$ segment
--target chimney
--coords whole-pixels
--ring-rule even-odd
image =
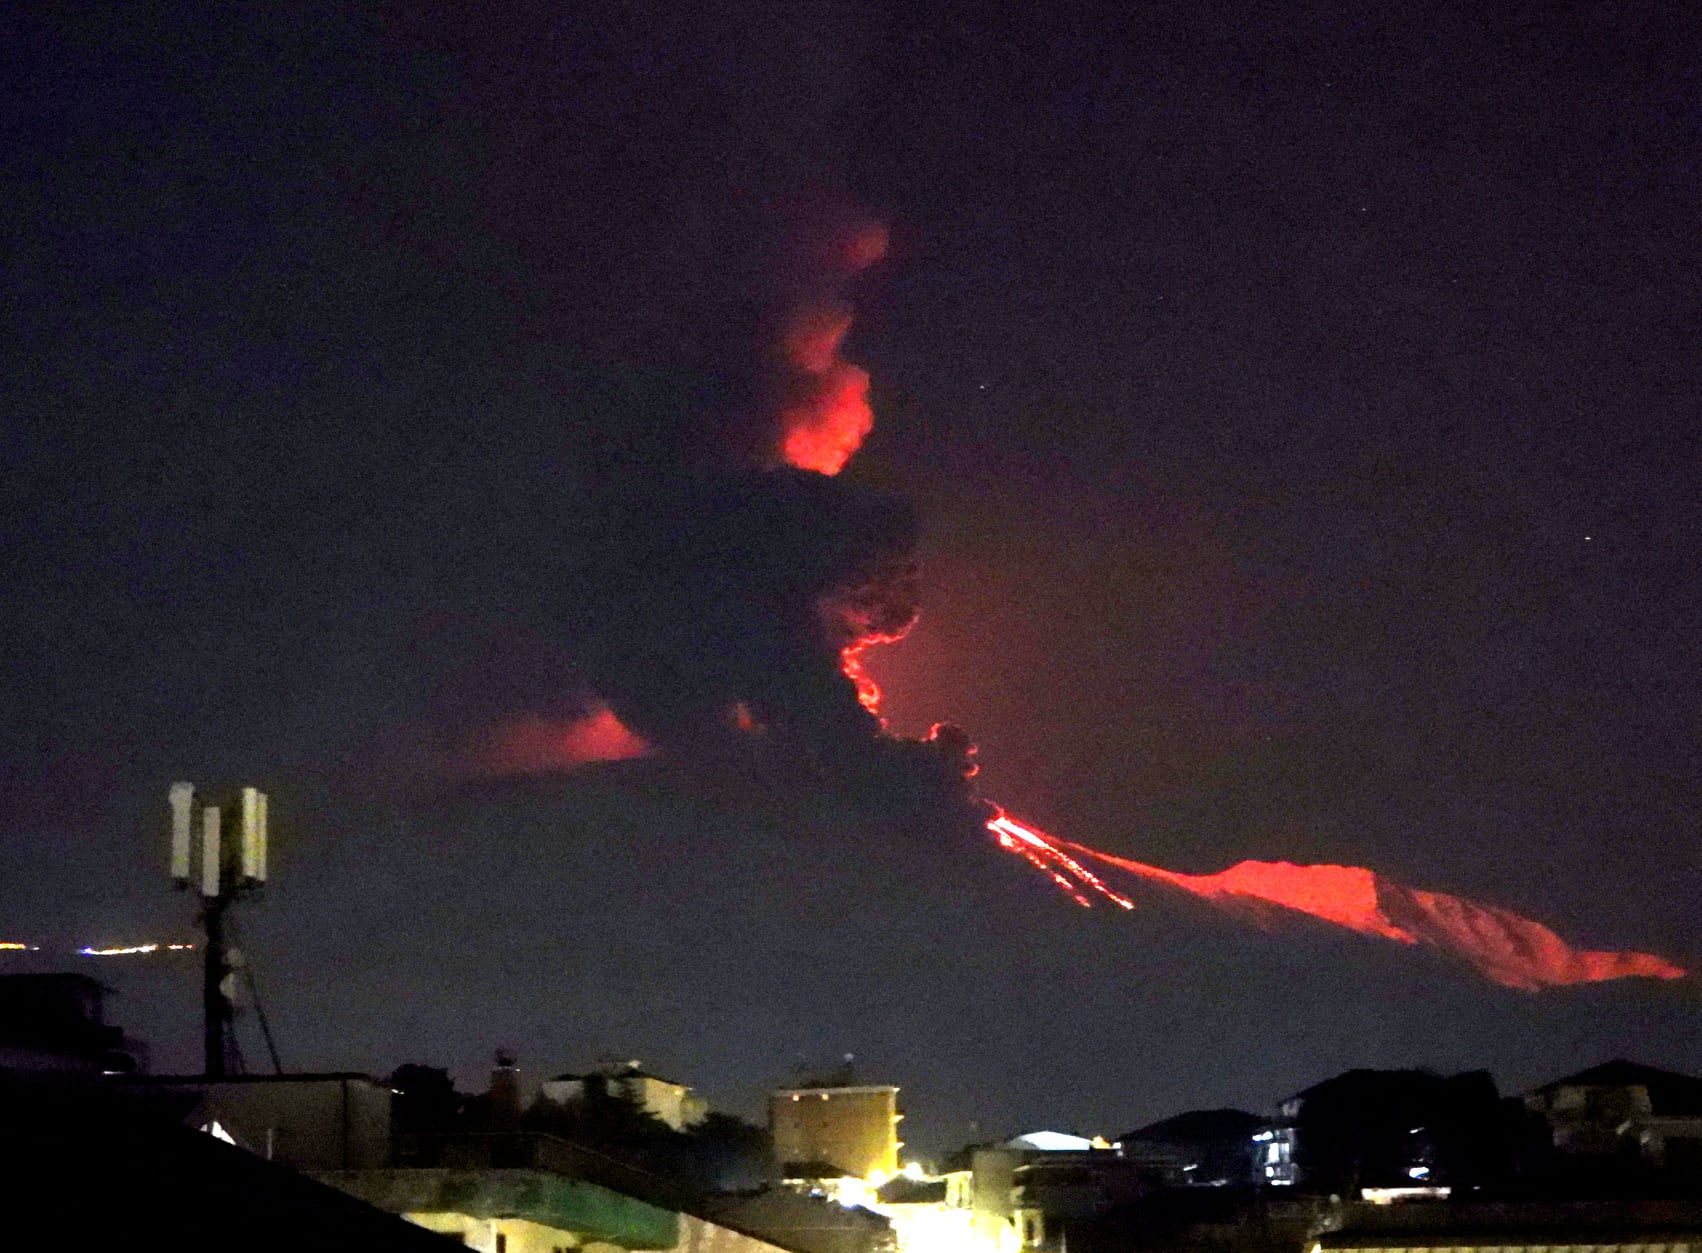
[[[521,1099],[520,1076],[515,1055],[507,1049],[498,1049],[495,1055],[495,1067],[492,1072],[488,1095],[489,1131],[494,1134],[516,1134],[520,1129]]]

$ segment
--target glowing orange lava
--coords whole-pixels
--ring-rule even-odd
[[[902,639],[907,632],[894,633],[872,633],[841,649],[841,670],[852,682],[855,687],[859,703],[871,713],[879,717],[882,698],[882,692],[878,683],[864,670],[861,659],[864,652],[872,646],[894,643]],[[882,718],[883,727],[886,721]]]
[[[565,721],[531,715],[502,726],[476,759],[480,773],[502,776],[560,772],[595,762],[625,760],[648,755],[654,750],[649,743],[625,726],[608,706],[601,706],[581,717]]]
[[[1117,867],[1148,880],[1165,883],[1223,907],[1256,902],[1305,914],[1363,934],[1444,949],[1498,984],[1525,990],[1638,976],[1673,980],[1687,976],[1686,970],[1651,953],[1575,950],[1544,925],[1504,909],[1444,894],[1405,887],[1361,867],[1244,861],[1213,875],[1188,875],[1127,859],[1051,835],[1021,823],[1000,810],[986,825],[1002,847],[1026,859],[1080,905],[1090,905],[1089,890],[1130,909],[1132,904],[1086,871],[1071,853]]]
[[[1086,892],[1096,893],[1125,909],[1134,909],[1132,901],[1112,890],[1101,880],[1062,850],[1053,838],[1010,817],[1002,808],[985,825],[997,838],[1001,847],[1022,857],[1051,878],[1062,890],[1083,907],[1092,906]]]
[[[870,378],[866,371],[840,358],[840,348],[854,318],[851,306],[844,301],[826,297],[794,309],[782,339],[782,353],[792,375],[788,398],[780,410],[782,429],[780,456],[788,465],[829,475],[836,475],[860,446],[874,424],[868,397]],[[842,277],[848,279],[879,260],[887,249],[886,228],[867,224],[841,240],[831,261]]]

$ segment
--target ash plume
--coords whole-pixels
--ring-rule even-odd
[[[598,554],[562,606],[565,632],[592,686],[630,728],[665,751],[691,753],[696,744],[731,731],[794,740],[828,756],[880,738],[880,722],[858,702],[856,688],[840,669],[840,652],[860,621],[904,624],[915,616],[914,516],[907,506],[885,495],[819,474],[785,469],[715,477],[678,473],[659,476],[611,510]]]
[[[598,503],[600,525],[583,558],[558,584],[545,628],[570,651],[590,723],[570,726],[528,718],[499,735],[503,762],[537,761],[542,771],[651,753],[680,763],[755,760],[781,774],[801,772],[888,805],[897,798],[938,799],[970,815],[965,779],[974,772],[969,738],[951,728],[912,742],[888,735],[878,713],[879,693],[857,663],[864,648],[902,638],[918,616],[917,521],[908,503],[838,475],[873,424],[866,373],[841,356],[851,319],[850,285],[887,250],[887,230],[866,216],[817,200],[788,210],[781,240],[767,250],[774,275],[758,345],[726,371],[719,395],[680,425],[688,434],[639,450],[612,450],[618,490]]]
[[[830,797],[866,818],[933,833],[960,830],[969,844],[987,817],[969,792],[975,751],[967,734],[947,724],[916,740],[891,735],[879,715],[879,691],[858,664],[863,650],[902,638],[918,617],[917,518],[909,503],[839,474],[872,424],[865,373],[843,359],[853,281],[885,253],[887,231],[867,217],[818,198],[787,210],[782,228],[751,266],[772,268],[760,331],[713,376],[700,374],[647,411],[646,440],[601,444],[583,481],[594,489],[582,512],[595,524],[557,548],[555,565],[512,571],[504,602],[526,610],[527,632],[546,640],[558,656],[553,683],[468,741],[458,774],[480,780],[545,776],[641,757],[697,788],[724,795]]]
[[[974,751],[967,735],[948,725],[917,741],[889,735],[847,659],[872,642],[901,637],[918,613],[919,573],[914,556],[917,520],[906,502],[843,478],[783,467],[715,475],[678,470],[656,473],[607,502],[592,555],[561,588],[551,608],[552,632],[571,649],[574,671],[601,713],[596,744],[635,750],[606,756],[656,755],[674,768],[715,776],[719,787],[742,777],[775,788],[834,793],[861,810],[972,831],[980,824],[968,792]],[[502,741],[513,763],[528,751],[544,773],[572,768],[572,744],[585,745],[585,733],[532,721],[516,726]],[[550,732],[553,754],[537,740]]]

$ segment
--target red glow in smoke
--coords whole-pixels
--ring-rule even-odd
[[[1503,909],[1443,894],[1405,887],[1361,867],[1245,861],[1212,875],[1187,875],[1127,859],[1056,837],[1021,823],[1000,810],[986,825],[1002,847],[1023,857],[1048,876],[1077,903],[1086,906],[1090,889],[1128,909],[1132,904],[1089,874],[1070,853],[1098,860],[1149,880],[1166,883],[1222,907],[1257,902],[1299,912],[1360,933],[1412,944],[1424,944],[1447,950],[1496,983],[1525,990],[1638,976],[1671,979],[1685,978],[1687,971],[1651,953],[1574,950],[1543,924]]]
[[[882,694],[880,686],[864,669],[861,660],[863,653],[872,646],[894,643],[902,639],[907,631],[894,633],[870,633],[841,650],[841,670],[852,682],[856,690],[859,703],[872,714],[880,717]]]
[[[625,726],[609,707],[602,706],[576,719],[563,721],[531,715],[502,726],[477,758],[478,772],[498,776],[508,776],[563,772],[592,763],[632,759],[653,753],[652,745]]]
[[[869,374],[840,357],[840,348],[854,318],[850,304],[828,297],[794,309],[783,337],[782,353],[792,375],[787,402],[781,406],[781,457],[788,465],[829,475],[838,474],[873,427],[873,414],[868,400]],[[838,244],[829,262],[843,278],[849,279],[885,255],[888,234],[882,225],[866,225],[848,234]]]
[[[877,222],[865,222],[856,226],[842,236],[837,245],[837,259],[841,268],[849,275],[857,274],[883,259],[888,251],[890,239],[888,230],[885,225]]]

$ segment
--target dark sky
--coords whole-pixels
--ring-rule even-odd
[[[848,776],[807,748],[757,765],[693,736],[685,705],[757,685],[802,709],[818,681],[777,617],[844,564],[918,543],[923,617],[909,639],[870,658],[898,732],[954,717],[981,745],[983,793],[1063,835],[1177,870],[1209,873],[1244,857],[1339,862],[1522,911],[1579,943],[1702,962],[1702,724],[1697,693],[1702,21],[1670,3],[978,5],[931,13],[909,4],[343,6],[12,4],[0,20],[6,272],[0,497],[0,937],[60,945],[190,935],[193,911],[164,875],[164,789],[173,778],[259,783],[275,796],[275,883],[243,919],[286,1062],[377,1071],[417,1059],[475,1078],[499,1043],[539,1074],[628,1054],[750,1112],[763,1085],[846,1053],[905,1090],[910,1139],[925,1150],[1037,1124],[1113,1133],[1196,1104],[1263,1106],[1350,1065],[1488,1066],[1514,1090],[1614,1055],[1702,1071],[1702,1009],[1692,980],[1513,993],[1435,955],[1303,924],[1263,930],[1166,897],[1089,915],[871,767]],[[775,480],[728,477],[761,421],[774,310],[808,286],[819,234],[860,209],[891,227],[889,256],[860,281],[848,356],[871,371],[877,430],[841,477],[774,505]],[[668,755],[543,779],[472,781],[454,763],[504,719],[571,714],[611,685],[673,735]],[[194,1064],[195,971],[163,962],[100,968],[165,1069]]]

